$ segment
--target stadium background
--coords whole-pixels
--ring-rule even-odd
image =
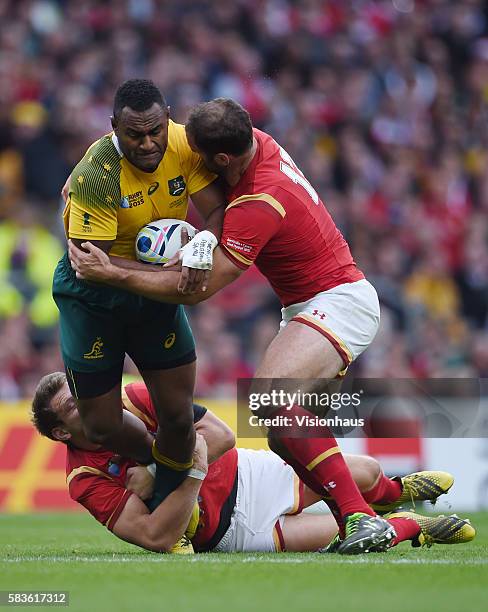
[[[49,296],[52,271],[65,246],[60,223],[59,191],[66,177],[91,142],[110,129],[111,102],[117,85],[126,78],[149,76],[161,87],[176,121],[184,122],[189,108],[196,102],[218,96],[234,97],[250,111],[255,125],[271,133],[289,152],[322,197],[352,247],[356,261],[376,287],[382,302],[382,326],[374,343],[356,365],[353,373],[366,377],[488,377],[488,113],[488,3],[477,0],[387,0],[383,1],[255,0],[197,2],[193,0],[0,0],[0,510],[12,512],[70,506],[64,492],[63,450],[36,436],[28,422],[28,401],[41,375],[62,367],[58,350],[56,309]],[[197,343],[199,363],[197,395],[231,405],[237,377],[250,375],[278,326],[279,305],[261,276],[253,269],[225,292],[189,311]],[[355,440],[352,450],[372,450],[395,469],[434,465],[473,474],[456,499],[461,508],[487,506],[488,446],[485,442],[439,440],[370,448]]]

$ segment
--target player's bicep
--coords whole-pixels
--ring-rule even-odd
[[[204,436],[208,449],[208,455],[209,463],[213,462],[227,451],[235,446],[235,437],[234,433],[230,427],[214,414],[208,410],[205,414],[195,425],[195,431]]]
[[[72,173],[69,194],[68,204],[69,208],[68,237],[82,240],[99,241],[114,241],[117,235],[118,217],[118,207],[120,203],[120,187],[118,181],[94,161],[79,164]]]
[[[225,212],[223,231],[220,243],[226,256],[239,268],[246,269],[254,262],[261,250],[278,231],[283,220],[282,214],[266,202],[258,200],[254,201],[250,200],[244,203],[231,204]],[[252,196],[242,196],[248,198]]]
[[[117,234],[118,219],[117,210],[114,206],[108,205],[101,202],[98,206],[93,206],[88,204],[83,200],[70,197],[69,204],[69,214],[68,237],[72,239],[76,239],[81,242],[87,240],[91,242],[100,241],[114,241]]]

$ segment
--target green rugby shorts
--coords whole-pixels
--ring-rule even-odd
[[[62,356],[67,372],[71,390],[78,398],[94,397],[110,391],[120,380],[126,352],[132,358],[139,371],[168,369],[191,363],[196,359],[194,339],[183,306],[154,301],[120,289],[79,280],[71,267],[67,254],[58,263],[53,280],[53,296],[60,313],[60,340]]]

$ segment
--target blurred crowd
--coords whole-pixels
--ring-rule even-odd
[[[108,130],[114,89],[126,78],[150,77],[161,87],[175,120],[184,122],[190,107],[197,102],[219,96],[234,97],[250,111],[255,125],[271,133],[294,159],[321,196],[352,248],[356,261],[376,287],[382,302],[382,327],[374,343],[354,367],[355,373],[372,377],[488,377],[488,3],[477,0],[329,0],[0,0],[0,400],[30,396],[39,376],[61,365],[57,344],[56,312],[49,297],[51,271],[65,246],[59,223],[59,192],[64,180],[90,143]],[[190,311],[199,355],[198,393],[205,396],[234,396],[236,377],[250,375],[279,324],[279,304],[258,272],[253,269],[222,294]]]

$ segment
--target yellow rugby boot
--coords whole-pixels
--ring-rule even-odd
[[[180,539],[172,548],[170,552],[171,554],[175,554],[184,555],[194,554],[193,546],[189,538],[184,534]]]
[[[415,501],[429,501],[434,504],[439,496],[447,493],[454,483],[454,478],[451,474],[441,471],[421,471],[402,477],[396,477],[393,479],[401,483],[402,487],[402,492],[399,498],[394,502],[383,504],[372,503],[371,506],[377,513],[381,514],[392,511],[406,503],[411,502],[415,508]]]
[[[413,547],[425,546],[430,547],[434,544],[457,544],[470,542],[475,536],[476,532],[468,519],[461,519],[454,514],[449,516],[442,515],[434,517],[425,516],[412,512],[405,511],[388,514],[385,518],[389,519],[396,518],[404,518],[413,520],[419,525],[421,532],[412,542]]]

